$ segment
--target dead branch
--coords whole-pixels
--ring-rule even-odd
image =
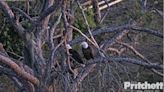
[[[161,18],[164,18],[164,16],[163,12],[155,8],[154,10],[159,14]]]
[[[76,31],[77,31],[84,37],[92,44],[96,47],[95,43],[90,39],[83,33],[82,34],[81,30],[71,25],[68,26],[72,28]]]
[[[15,84],[17,88],[18,86],[18,90],[22,90],[23,88],[23,84],[18,80],[20,80],[19,76],[18,76],[11,70],[7,68],[0,66],[0,74],[4,74],[5,75],[12,80],[13,80],[14,86]]]
[[[51,26],[49,30],[48,28],[49,32],[49,36],[48,39],[49,37],[48,41],[49,39],[49,44],[51,49],[54,48],[54,42],[53,41],[54,37],[52,36],[54,36],[54,32],[57,26],[60,22],[62,14],[60,14],[57,20],[52,27]]]
[[[115,27],[103,27],[99,29],[97,29],[93,31],[92,30],[92,35],[95,36],[100,35],[104,33],[106,33],[110,32],[108,33],[113,32],[120,32],[121,30],[136,31],[143,32],[156,36],[160,38],[163,38],[163,34],[158,31],[152,30],[147,28],[143,28],[139,27],[140,28],[136,27],[131,26],[133,25],[126,24],[124,25],[123,25]],[[76,38],[69,43],[71,44],[76,44],[81,42],[85,40],[85,38],[81,36],[81,37]],[[88,35],[89,37],[88,33],[89,32],[85,33],[87,37]]]
[[[28,81],[29,81],[35,85],[37,85],[35,86],[39,85],[39,80],[37,78],[30,74],[21,69],[16,63],[7,57],[6,57],[2,55],[0,55],[0,62],[1,62],[7,65],[16,72],[16,74],[20,76]]]
[[[163,38],[163,34],[158,30],[155,30],[147,28],[139,27],[133,27],[135,26],[129,28],[135,31],[138,31],[147,33],[158,37]]]
[[[73,84],[72,85],[72,90],[73,90],[79,85],[81,81],[83,81],[84,78],[91,72],[92,72],[92,69],[97,65],[95,64],[91,64],[93,65],[89,65],[84,68],[85,69],[81,71],[74,80]]]
[[[41,13],[37,21],[42,21],[44,19],[53,12],[57,10],[58,10],[58,9],[62,2],[62,0],[55,0],[55,4],[51,6]]]
[[[129,45],[129,44],[117,41],[117,43],[118,43],[125,46],[130,49],[139,57],[145,61],[147,62],[145,63],[152,64],[149,60],[140,53],[132,46]],[[151,69],[153,72],[161,76],[164,76],[163,74],[154,69]]]
[[[0,65],[0,74],[3,74],[11,76],[18,77],[13,71],[7,68]]]
[[[15,7],[12,7],[12,9],[18,12],[22,15],[33,23],[34,19],[33,19],[25,12],[19,8]]]
[[[103,0],[107,6],[108,10],[107,8],[106,13],[104,13],[100,21],[100,25],[102,23],[108,14],[109,13],[110,7],[107,1],[108,0]]]
[[[99,57],[97,58],[95,58],[93,63],[89,63],[88,65],[98,63],[107,63],[107,60],[109,62],[113,61],[111,62],[116,62],[125,63],[123,62],[130,63],[135,65],[139,65],[144,67],[148,69],[153,69],[153,68],[158,70],[162,70],[164,67],[164,65],[152,64],[147,63],[143,61],[139,60],[126,57],[108,57],[103,59]]]

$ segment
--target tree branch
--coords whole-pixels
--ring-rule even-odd
[[[12,7],[12,9],[18,12],[26,18],[32,22],[35,20],[33,19],[25,12],[19,8],[15,7]]]
[[[62,1],[63,0],[55,0],[55,4],[48,8],[43,12],[41,13],[38,19],[38,21],[41,21],[45,19],[48,15],[57,10],[59,9],[57,8],[61,5]]]
[[[144,32],[158,37],[163,38],[163,34],[158,31],[153,30],[146,28],[139,27],[135,27],[129,24],[124,24],[126,25],[123,25],[115,27],[103,27],[99,29],[97,29],[93,31],[92,30],[92,35],[95,36],[100,35],[104,33],[108,33],[109,31],[109,33],[114,32],[121,32],[119,31],[126,29],[124,30],[135,31]],[[85,38],[81,36],[82,37],[78,37],[71,41],[70,44],[76,44],[81,42],[85,40]],[[85,32],[86,36],[90,36],[89,35],[88,31],[86,34]]]
[[[107,61],[110,62],[110,61],[114,62],[118,62],[122,63],[125,62],[133,64],[142,66],[148,69],[155,69],[162,70],[164,67],[164,65],[152,64],[153,63],[150,64],[140,60],[130,58],[126,57],[116,57],[112,56],[114,57],[108,57],[103,59],[99,57],[94,59],[93,61],[95,61],[93,63],[89,63],[88,65],[98,63],[106,63]]]
[[[159,14],[162,19],[163,19],[164,16],[162,11],[159,10],[155,8],[153,9]]]
[[[118,43],[125,46],[131,50],[139,57],[145,61],[147,62],[145,63],[152,64],[149,60],[140,53],[132,46],[128,45],[130,44],[119,42],[117,40],[117,44]],[[164,74],[161,73],[154,69],[151,69],[153,72],[161,76],[164,76]]]
[[[15,84],[17,88],[18,86],[18,90],[23,89],[23,85],[22,84],[19,80],[20,79],[19,76],[18,76],[11,70],[7,68],[0,66],[0,75],[1,73],[7,76],[9,77],[7,78],[11,78],[9,79],[13,80],[14,86]]]
[[[164,65],[150,64],[146,63],[142,61],[130,58],[120,57],[109,57],[102,59],[102,57],[97,57],[99,58],[96,58],[92,61],[95,61],[86,65],[86,66],[75,79],[73,83],[72,87],[77,87],[78,84],[89,74],[96,65],[96,63],[103,63],[112,62],[110,61],[115,62],[121,62],[121,63],[125,62],[133,64],[142,66],[148,69],[157,69],[162,70],[164,66]]]
[[[120,32],[117,34],[112,38],[110,38],[102,42],[103,46],[103,47],[101,48],[106,49],[111,46],[115,44],[116,42],[117,41],[122,39],[129,31],[127,30],[122,30],[124,31]]]
[[[4,74],[9,76],[13,76],[17,77],[15,73],[9,69],[4,67],[0,65],[0,74]]]
[[[157,30],[153,30],[148,28],[136,27],[131,27],[129,28],[136,31],[145,32],[152,35],[162,38],[163,38],[163,34],[161,33],[159,33],[161,32]]]
[[[0,55],[0,62],[1,62],[7,65],[12,69],[13,69],[13,72],[14,70],[16,74],[29,81],[35,85],[37,85],[35,86],[39,85],[39,80],[37,78],[30,74],[21,69],[16,63],[7,57],[6,57],[2,55]]]

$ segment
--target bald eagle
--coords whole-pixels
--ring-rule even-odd
[[[72,49],[72,48],[68,43],[66,46],[67,50],[68,49],[71,56],[71,61],[74,61],[80,63],[80,64],[84,64],[84,63],[80,55],[76,50]]]
[[[81,43],[82,51],[85,59],[87,60],[94,59],[91,48],[90,47],[87,42],[86,43],[85,41]]]

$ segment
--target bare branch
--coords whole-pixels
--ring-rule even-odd
[[[6,57],[2,55],[0,55],[0,62],[1,62],[7,65],[16,72],[16,74],[29,81],[35,85],[39,85],[39,80],[37,78],[30,74],[21,69],[16,63],[7,57]]]
[[[147,62],[145,63],[152,64],[149,60],[140,53],[132,46],[128,45],[130,44],[124,43],[117,41],[117,43],[121,44],[132,50],[134,53],[145,61]],[[163,74],[154,69],[151,69],[153,72],[161,76],[164,76]]]
[[[84,68],[84,70],[82,70],[74,80],[73,84],[72,85],[72,90],[76,89],[73,87],[76,87],[80,84],[81,80],[82,82],[84,78],[91,72],[92,72],[92,69],[97,65],[95,64],[91,64],[93,65],[89,65]]]
[[[77,28],[71,25],[68,26],[72,28],[76,31],[77,31],[84,37],[91,43],[96,47],[95,43],[90,39],[83,33],[81,32],[82,31]]]
[[[19,60],[24,58],[24,57],[17,54],[13,52],[9,51],[6,52],[9,53],[19,58]]]
[[[117,2],[117,1],[114,1],[114,3],[113,2],[109,4],[108,4],[108,0],[103,0],[105,4],[108,6],[105,6],[105,7],[109,8],[106,11],[102,17],[102,19],[100,20],[100,25],[104,20],[108,14],[110,9],[112,9],[110,8],[112,5],[114,5],[120,2],[120,1]],[[104,7],[104,6],[103,7]]]
[[[19,76],[18,76],[11,70],[7,68],[0,66],[0,75],[1,73],[7,76],[9,77],[7,78],[11,78],[9,79],[13,80],[14,85],[19,88],[17,89],[19,90],[23,89],[23,85],[22,84],[19,80],[20,79]]]
[[[158,37],[163,38],[163,34],[158,31],[153,30],[145,28],[138,27],[140,28],[136,27],[133,27],[133,26],[129,24],[124,24],[126,25],[123,25],[115,27],[103,27],[99,29],[97,29],[93,31],[92,30],[92,35],[95,36],[100,35],[104,33],[106,33],[110,32],[108,33],[113,32],[120,32],[121,30],[125,30],[125,29],[129,31],[135,31],[144,32]],[[79,37],[77,38],[76,38],[69,43],[72,44],[76,44],[80,42],[85,40],[85,38],[83,37]],[[89,37],[88,33],[89,32],[85,33],[87,37],[88,35]]]
[[[11,8],[18,12],[26,18],[32,22],[34,21],[29,15],[19,8],[15,7],[13,7]]]
[[[161,31],[157,30],[153,30],[148,28],[136,27],[131,27],[129,28],[136,31],[145,32],[149,34],[154,35],[158,37],[163,38],[163,34],[159,32]]]
[[[154,10],[159,14],[161,18],[164,18],[164,16],[163,12],[155,8]]]
[[[110,62],[110,61],[114,62],[118,62],[123,63],[124,62],[133,64],[142,66],[148,69],[154,69],[152,68],[156,69],[161,70],[164,68],[164,65],[152,64],[146,63],[140,60],[130,58],[126,57],[108,57],[103,59],[99,57],[97,58],[95,58],[93,63],[89,63],[88,65],[98,63],[107,63],[107,61]]]
[[[62,2],[62,0],[55,0],[55,4],[48,8],[43,12],[41,13],[39,19],[38,17],[38,21],[42,21],[44,19],[50,14],[55,11],[58,10],[58,9],[60,6]]]
[[[89,74],[96,65],[96,63],[103,63],[112,62],[110,61],[114,62],[118,62],[123,63],[123,62],[132,63],[133,64],[142,66],[149,69],[155,68],[153,69],[163,69],[163,67],[164,65],[150,64],[143,62],[142,61],[130,58],[118,57],[110,57],[103,59],[100,57],[101,58],[96,58],[93,60],[94,62],[88,64],[84,69],[85,70],[82,70],[78,76],[76,78],[73,83],[73,87],[75,87]]]
[[[60,14],[57,20],[54,24],[49,30],[49,44],[51,49],[54,48],[54,42],[53,41],[54,37],[52,36],[54,36],[54,32],[57,26],[60,22],[62,14]]]
[[[17,77],[17,76],[14,72],[9,69],[2,66],[0,66],[0,74],[4,74],[9,76],[13,76]]]

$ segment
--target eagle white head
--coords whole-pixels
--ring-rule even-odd
[[[69,45],[71,44],[66,44],[66,48],[68,49],[72,49],[73,48]]]
[[[88,43],[84,41],[84,42],[81,43],[81,46],[84,48],[88,48]]]

